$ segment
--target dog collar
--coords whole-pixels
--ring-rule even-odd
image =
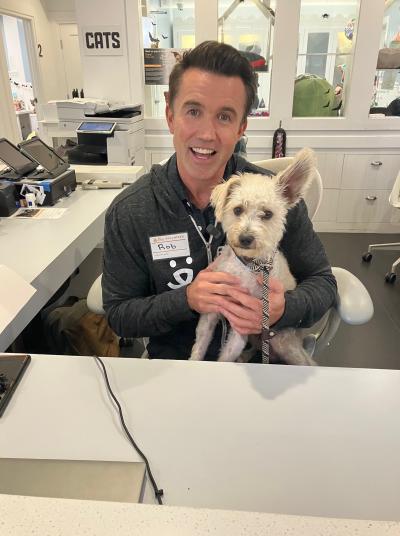
[[[272,268],[274,258],[277,250],[274,250],[271,256],[268,260],[257,260],[246,258],[247,257],[237,255],[232,248],[231,248],[236,257],[244,266],[248,267],[252,271],[257,272],[266,270],[270,271]]]

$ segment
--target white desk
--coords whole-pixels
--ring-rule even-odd
[[[0,334],[0,351],[4,351],[22,331],[30,321],[103,238],[105,211],[121,190],[85,190],[78,189],[68,198],[63,199],[55,206],[69,209],[61,218],[53,220],[38,220],[7,218],[0,218],[0,264],[5,264],[38,290],[5,331]]]
[[[400,520],[400,426],[400,371],[332,368],[249,365],[244,364],[143,360],[110,358],[105,360],[111,384],[120,400],[133,436],[149,458],[158,485],[165,490],[165,505],[255,511],[272,513],[380,520]],[[138,460],[137,456],[123,434],[117,417],[109,401],[100,371],[92,358],[44,356],[34,358],[4,415],[0,420],[0,457],[13,457],[116,460]]]

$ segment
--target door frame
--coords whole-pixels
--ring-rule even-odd
[[[0,8],[0,14],[20,19],[22,20],[25,34],[28,60],[30,65],[32,80],[32,85],[34,89],[34,93],[39,102],[42,102],[43,98],[42,80],[38,58],[36,43],[35,19],[30,15],[7,9]],[[5,58],[5,50],[2,41],[0,44],[0,84],[1,94],[5,98],[1,100],[0,109],[5,120],[7,136],[14,141],[19,141],[19,133],[17,125],[17,120],[13,104],[11,91],[9,83],[9,79],[7,65]],[[40,119],[39,109],[37,110],[38,119]],[[6,83],[8,86],[8,92],[6,89]]]

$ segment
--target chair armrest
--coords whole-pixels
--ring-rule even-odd
[[[389,202],[393,207],[400,208],[400,172],[397,177],[389,197]]]
[[[87,305],[90,311],[97,314],[104,314],[102,295],[102,284],[101,286],[102,278],[102,273],[94,282],[91,287],[88,293],[87,300]]]
[[[337,309],[340,316],[343,321],[349,324],[356,325],[363,324],[367,322],[372,318],[374,311],[372,300],[368,291],[361,281],[352,273],[342,268],[336,267],[332,267],[332,271],[337,281],[338,289],[338,304]]]

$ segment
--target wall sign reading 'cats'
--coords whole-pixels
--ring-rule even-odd
[[[82,49],[85,55],[96,55],[100,56],[109,55],[124,55],[124,37],[121,26],[91,26],[81,28],[81,39]]]

